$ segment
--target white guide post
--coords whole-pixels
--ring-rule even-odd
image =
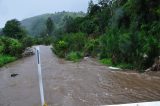
[[[40,56],[40,48],[38,47],[36,47],[36,54],[37,58],[38,70],[39,84],[40,91],[41,101],[42,106],[44,106],[45,105],[44,96],[43,84],[42,77],[41,65]]]

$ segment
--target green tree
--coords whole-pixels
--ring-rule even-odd
[[[73,23],[74,19],[70,16],[65,16],[63,22],[64,20],[64,31],[68,33],[74,32],[74,28],[75,28]]]
[[[3,54],[4,48],[4,44],[2,40],[0,38],[0,55]]]
[[[21,26],[20,22],[18,20],[14,19],[13,20],[7,21],[7,24],[6,22],[4,29],[3,27],[3,32],[5,36],[12,37],[10,38],[21,39],[24,35],[25,37],[25,32],[23,28]]]
[[[21,41],[22,45],[23,43],[23,48],[25,49],[27,47],[31,47],[33,44],[33,40],[35,39],[31,38],[33,37],[28,36],[24,37]]]
[[[90,14],[91,13],[91,9],[92,9],[94,5],[93,0],[90,0],[89,3],[87,13]]]
[[[97,14],[99,11],[100,13],[100,9],[101,10],[99,5],[98,4],[94,4],[96,5],[93,5],[90,11],[89,15],[92,15],[90,16]]]
[[[55,27],[54,23],[50,17],[49,17],[46,22],[47,34],[50,35],[53,33]]]
[[[97,31],[96,28],[96,24],[91,20],[87,20],[83,22],[81,26],[81,31],[87,33],[89,35],[95,33]]]
[[[99,4],[104,7],[107,6],[110,0],[98,0],[98,4]]]

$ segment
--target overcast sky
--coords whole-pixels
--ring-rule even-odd
[[[46,13],[50,13],[59,12],[64,10],[67,11],[71,11],[76,12],[81,11],[86,12],[87,10],[89,0],[0,0],[0,28],[4,27],[5,24],[7,20],[13,19],[15,18],[19,20],[20,20],[34,16],[39,15]],[[96,1],[98,0],[93,0]]]

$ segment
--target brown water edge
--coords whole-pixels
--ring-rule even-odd
[[[131,103],[135,102],[139,102],[160,101],[160,73],[156,73],[152,72],[148,73],[142,73],[142,74],[134,72],[112,71],[107,67],[100,64],[94,60],[90,59],[84,60],[78,63],[69,62],[62,59],[58,59],[51,51],[49,46],[40,46],[41,52],[42,70],[45,94],[45,99],[49,106],[95,106],[111,104]],[[0,106],[40,106],[40,96],[39,91],[37,70],[36,61],[36,56],[32,56],[27,58],[21,59],[6,66],[0,69]],[[9,77],[13,73],[18,73],[19,75],[14,78]]]

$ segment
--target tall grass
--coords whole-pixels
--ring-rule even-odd
[[[16,57],[11,56],[7,55],[0,55],[0,67],[10,62],[12,62],[16,60]]]

